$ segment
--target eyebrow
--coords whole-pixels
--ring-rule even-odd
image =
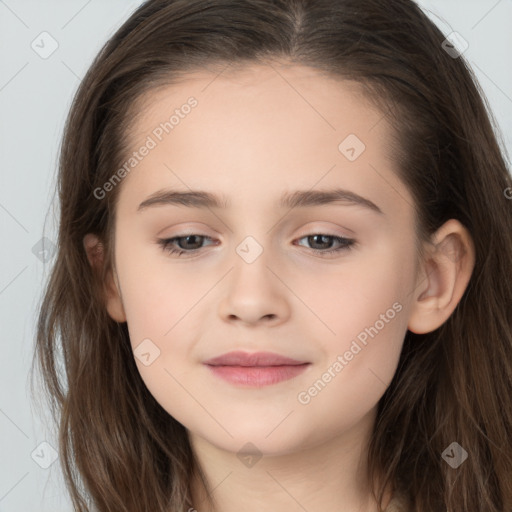
[[[334,189],[322,190],[301,190],[283,193],[278,204],[282,208],[290,208],[311,207],[338,203],[344,205],[359,205],[381,215],[384,215],[383,211],[373,202],[351,191],[339,188]],[[167,190],[160,190],[151,195],[139,205],[137,211],[140,211],[152,206],[173,205],[180,205],[193,208],[228,208],[230,204],[228,199],[224,196],[220,197],[212,193],[200,190],[190,191]]]

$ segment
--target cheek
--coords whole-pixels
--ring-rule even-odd
[[[407,327],[407,306],[404,302],[400,292],[399,279],[394,286],[382,287],[382,283],[377,283],[371,296],[368,296],[362,291],[337,298],[336,310],[326,319],[336,334],[327,332],[319,338],[325,357],[317,370],[298,391],[296,395],[297,412],[301,416],[310,418],[309,433],[306,441],[312,443],[318,442],[321,436],[335,435],[341,431],[349,430],[376,406],[389,385],[396,371]],[[389,286],[389,274],[386,282]]]
[[[322,408],[348,410],[355,414],[363,414],[378,401],[391,381],[395,373],[407,327],[414,272],[414,259],[391,245],[387,250],[379,251],[377,261],[362,261],[357,265],[351,266],[349,273],[341,269],[336,276],[328,276],[316,278],[314,287],[303,284],[304,303],[310,304],[321,321],[316,322],[321,336],[316,336],[323,351],[322,366],[306,388],[302,389],[303,394],[298,396],[298,402],[323,417]]]
[[[196,391],[194,385],[194,375],[190,375],[193,341],[197,336],[196,328],[199,324],[198,309],[193,307],[201,295],[195,290],[176,282],[172,285],[165,284],[165,277],[154,268],[144,273],[133,274],[126,279],[123,294],[130,340],[139,373],[148,390],[167,413],[183,424],[194,424],[201,410],[195,410],[192,396],[200,396],[200,392]]]
[[[297,273],[298,277],[289,276],[293,281],[294,292],[311,311],[305,313],[311,318],[310,322],[311,326],[316,325],[316,330],[326,342],[322,345],[328,353],[349,348],[350,341],[358,336],[362,342],[369,337],[368,328],[379,339],[386,337],[379,334],[391,333],[394,328],[398,333],[405,332],[404,328],[407,324],[406,313],[407,307],[412,297],[415,267],[412,252],[406,253],[400,245],[382,244],[366,254],[356,254],[328,272],[316,272],[313,279],[310,274]],[[390,335],[390,343],[395,338]]]
[[[406,330],[399,318],[404,311],[397,307],[395,318],[378,324],[370,323],[355,336],[338,337],[336,343],[330,343],[327,361],[317,373],[311,377],[297,393],[297,409],[300,415],[311,419],[310,432],[310,441],[316,440],[316,430],[324,435],[329,432],[333,435],[342,431],[349,430],[372,410],[376,406],[389,385],[396,371]]]
[[[218,276],[198,278],[197,272],[193,273],[179,270],[179,266],[166,265],[162,258],[149,258],[147,253],[132,251],[119,257],[117,263],[117,269],[122,289],[123,304],[126,314],[130,340],[138,370],[147,388],[161,406],[172,416],[179,421],[186,424],[193,422],[196,414],[200,414],[200,410],[194,409],[191,394],[201,397],[201,390],[195,390],[196,381],[190,371],[193,365],[192,352],[196,342],[200,337],[200,328],[205,319],[204,305],[201,300],[214,283],[218,281]]]
[[[132,339],[132,345],[136,345],[142,338],[153,338],[165,343],[181,329],[197,326],[197,320],[191,321],[201,308],[200,301],[218,279],[216,275],[200,275],[189,266],[177,264],[166,260],[164,256],[154,253],[160,249],[150,248],[134,250],[127,255],[120,256],[117,264],[119,278],[121,283],[123,303]],[[191,333],[188,329],[189,337]]]

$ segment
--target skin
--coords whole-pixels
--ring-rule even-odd
[[[352,84],[328,78],[309,68],[284,64],[256,65],[219,74],[207,71],[189,74],[183,81],[145,96],[130,136],[135,151],[150,133],[192,95],[199,103],[123,180],[116,212],[115,264],[105,285],[108,312],[115,321],[127,322],[133,349],[148,337],[161,354],[147,367],[136,357],[137,366],[148,389],[165,410],[187,428],[193,449],[213,490],[216,508],[210,507],[197,480],[193,481],[194,508],[201,512],[279,510],[296,511],[313,510],[355,512],[377,511],[365,474],[366,447],[374,424],[377,405],[396,371],[406,330],[422,334],[436,329],[448,319],[462,296],[474,266],[474,247],[468,231],[456,220],[447,221],[433,237],[424,262],[415,253],[413,199],[395,174],[394,164],[386,155],[392,129]],[[261,388],[238,388],[212,375],[201,362],[232,350],[270,351],[311,363],[305,372],[293,379]],[[283,210],[276,205],[282,192],[326,188],[346,188],[374,202],[383,212],[382,216],[360,205],[339,203]],[[376,322],[396,302],[403,307],[308,404],[299,403],[298,394],[309,389],[350,347],[357,335]],[[195,208],[166,204],[137,211],[138,204],[162,188],[205,190],[229,198],[229,208]],[[180,246],[200,249],[180,257],[165,252],[156,240],[186,234],[212,237]],[[337,147],[350,134],[355,134],[367,147],[354,162],[349,161]],[[235,249],[249,235],[264,249],[254,262],[248,264]],[[356,246],[322,257],[322,251],[339,246],[335,241],[307,238],[315,233],[356,239]],[[83,241],[92,266],[103,262],[97,237],[89,233]],[[236,455],[248,441],[255,445],[262,457],[250,468]]]

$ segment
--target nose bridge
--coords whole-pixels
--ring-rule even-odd
[[[270,281],[276,280],[275,275],[270,270],[273,266],[271,261],[272,259],[269,236],[258,235],[258,239],[253,235],[246,235],[235,247],[235,255],[233,259],[232,282],[233,285],[249,286],[255,293],[265,295],[273,285]],[[244,290],[241,290],[242,295]]]
[[[236,318],[247,323],[254,323],[261,319],[278,318],[282,319],[288,315],[288,306],[285,294],[286,289],[271,269],[272,265],[269,261],[270,251],[254,235],[246,235],[235,248],[235,256],[226,291],[220,302],[219,313],[226,319]],[[269,241],[269,236],[264,238]]]
[[[259,259],[262,259],[261,257],[265,251],[265,247],[262,244],[266,242],[261,243],[252,235],[247,235],[237,246],[235,251],[240,258],[248,265],[252,264]],[[268,243],[267,246],[267,252],[268,250]],[[269,238],[265,238],[266,241]],[[266,260],[266,256],[264,259],[262,260]],[[261,239],[261,235],[259,238]]]

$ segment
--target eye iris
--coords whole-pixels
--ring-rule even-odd
[[[308,237],[308,242],[312,245],[316,244],[315,239],[318,237],[322,239],[327,239],[326,243],[325,240],[323,245],[327,244],[328,247],[320,247],[323,248],[330,248],[332,244],[332,237],[327,235],[317,234]]]
[[[204,237],[196,235],[189,235],[181,237],[178,240],[180,248],[193,250],[201,247],[202,243],[202,240]],[[198,243],[197,241],[196,243],[197,247],[190,247],[188,246],[182,247],[182,241],[185,240],[185,245],[187,245],[189,239],[199,239]],[[192,244],[193,246],[194,244],[193,242]]]

